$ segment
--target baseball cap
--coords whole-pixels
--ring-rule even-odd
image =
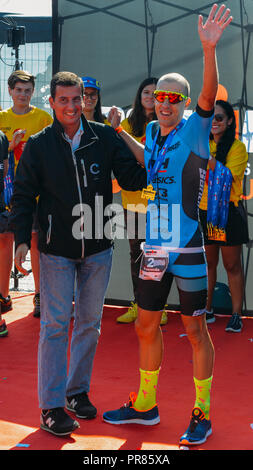
[[[100,90],[100,84],[95,78],[89,77],[82,77],[83,83],[85,88],[86,87],[95,88],[95,89]]]

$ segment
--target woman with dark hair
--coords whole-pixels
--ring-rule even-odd
[[[236,125],[235,115],[231,104],[222,100],[216,100],[214,118],[212,124],[210,139],[210,149],[209,168],[207,172],[206,181],[201,201],[199,206],[200,219],[204,234],[204,239],[208,269],[208,296],[206,308],[207,323],[213,323],[215,319],[212,308],[212,298],[216,282],[219,254],[221,250],[223,264],[227,274],[233,309],[232,314],[225,331],[240,332],[242,328],[242,322],[241,318],[244,286],[243,271],[241,261],[242,244],[249,242],[248,234],[247,219],[241,199],[242,191],[242,183],[248,158],[245,145],[235,137]]]
[[[129,191],[121,190],[122,200],[124,211],[125,224],[128,229],[128,233],[130,250],[131,275],[133,288],[134,300],[126,313],[118,317],[117,321],[121,323],[130,323],[136,320],[137,316],[137,307],[136,298],[141,256],[142,252],[140,246],[145,239],[145,227],[147,200],[141,198],[141,191]],[[155,112],[154,93],[158,79],[155,77],[150,77],[143,80],[139,85],[133,105],[128,117],[121,122],[120,126],[138,142],[145,144],[146,134],[146,127],[149,122],[158,119]],[[160,324],[167,324],[167,315],[164,310]],[[129,224],[134,217],[134,232],[129,228]],[[143,229],[140,228],[142,222],[143,220]],[[139,236],[143,233],[143,237]]]
[[[156,88],[157,78],[151,77],[142,81],[137,91],[133,107],[128,117],[121,124],[123,128],[128,127],[130,136],[131,135],[141,142],[145,142],[145,132],[148,121],[149,122],[157,119],[155,112],[154,105],[154,96],[153,94]]]
[[[95,78],[89,77],[82,77],[84,89],[83,102],[83,113],[87,120],[99,122],[108,124],[105,117],[102,113],[101,101],[100,88],[100,84]]]

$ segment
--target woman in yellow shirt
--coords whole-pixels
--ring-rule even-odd
[[[199,206],[200,210],[200,220],[203,228],[208,270],[208,297],[206,309],[207,322],[212,323],[215,319],[211,307],[213,294],[216,282],[217,274],[217,267],[219,260],[219,252],[221,252],[224,268],[226,269],[232,301],[233,311],[225,331],[240,332],[242,328],[241,312],[242,310],[244,283],[241,259],[242,244],[248,242],[248,231],[246,215],[241,201],[242,189],[242,183],[248,158],[245,145],[240,141],[235,138],[236,123],[233,109],[229,102],[221,100],[217,100],[215,107],[215,111],[210,138],[210,157],[206,180],[201,201]],[[229,204],[227,223],[225,229],[226,237],[226,241],[216,240],[211,240],[208,233],[207,218],[208,196],[208,188],[209,168],[214,172],[217,161],[229,169],[232,175],[232,181]]]

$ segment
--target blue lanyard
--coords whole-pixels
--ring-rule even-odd
[[[154,164],[150,170],[150,172],[148,178],[148,184],[152,183],[155,179],[160,168],[163,162],[168,149],[171,145],[173,139],[178,130],[184,125],[186,119],[182,119],[180,123],[176,126],[176,128],[171,131],[167,137],[167,138],[162,148],[159,152]],[[152,147],[151,157],[151,161],[152,161],[154,154],[158,136],[159,132],[159,130],[158,130],[154,139]]]

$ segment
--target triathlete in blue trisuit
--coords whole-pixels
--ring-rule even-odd
[[[204,69],[203,84],[196,110],[185,123],[183,119],[185,109],[190,105],[190,88],[186,79],[179,74],[171,73],[160,78],[155,93],[155,106],[158,122],[150,123],[147,128],[145,149],[118,126],[117,111],[111,113],[112,125],[127,143],[140,163],[145,164],[147,171],[147,189],[143,191],[143,196],[149,198],[146,235],[138,289],[138,317],[135,324],[139,341],[140,355],[140,385],[138,394],[130,394],[129,404],[119,409],[104,413],[103,419],[111,424],[136,423],[151,425],[160,421],[156,399],[157,382],[163,355],[163,340],[160,326],[161,312],[167,300],[173,278],[175,278],[179,294],[182,320],[193,351],[193,373],[196,392],[196,398],[189,427],[180,439],[181,444],[202,444],[212,432],[210,417],[210,392],[213,374],[214,348],[207,329],[205,311],[207,288],[207,272],[202,237],[198,223],[198,206],[202,193],[209,154],[209,134],[218,82],[218,74],[216,62],[216,46],[224,30],[232,20],[229,9],[214,5],[205,24],[200,14],[198,30],[203,49],[204,61]]]
[[[209,155],[209,144],[208,140],[212,121],[212,112],[203,111],[197,105],[197,109],[188,120],[183,119],[175,130],[174,137],[172,133],[161,137],[159,122],[153,122],[148,125],[146,133],[145,160],[148,182],[152,178],[152,186],[156,192],[154,201],[149,200],[149,209],[147,215],[146,243],[149,245],[160,246],[170,250],[168,271],[181,277],[200,277],[206,275],[206,267],[203,252],[203,242],[198,221],[198,205],[201,198],[205,180],[207,162]],[[166,83],[170,83],[171,75],[163,77]],[[160,92],[156,92],[159,99],[164,99]],[[155,166],[155,161],[157,165],[157,172]],[[178,76],[173,74],[174,79]]]

